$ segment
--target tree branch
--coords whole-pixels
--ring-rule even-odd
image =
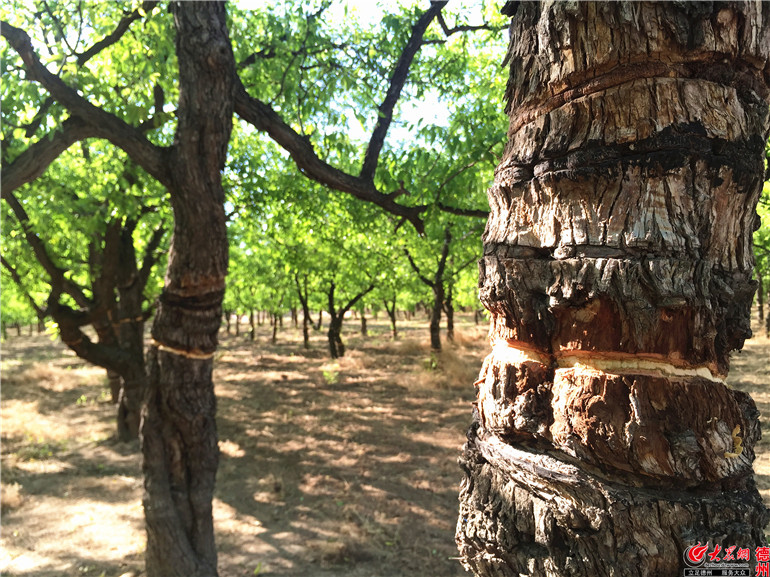
[[[360,292],[340,310],[340,316],[344,317],[345,314],[361,299],[375,288],[375,285],[372,283],[364,290]]]
[[[10,274],[14,282],[18,287],[29,302],[39,318],[45,317],[45,310],[38,305],[24,286],[20,276],[16,270],[4,257],[0,256],[0,261],[2,265]]]
[[[451,227],[447,225],[444,232],[444,242],[442,247],[442,251],[435,277],[434,286],[441,282],[449,253],[450,245],[452,240],[451,231]]]
[[[404,249],[405,254],[412,268],[418,276],[423,283],[432,288],[435,286],[434,282],[429,279],[423,275],[420,269],[414,260],[407,248]]]
[[[159,228],[154,231],[152,236],[145,249],[141,268],[139,272],[139,280],[142,293],[148,281],[153,267],[160,256],[158,249],[166,232],[163,222]]]
[[[410,222],[421,235],[425,230],[420,216],[428,207],[423,205],[411,207],[398,204],[390,196],[380,193],[372,182],[346,173],[330,165],[318,157],[308,139],[295,131],[268,105],[257,99],[250,96],[241,82],[236,79],[235,111],[244,120],[259,130],[265,132],[278,144],[289,152],[298,168],[308,177],[335,190],[348,193],[360,199],[377,205],[394,215],[402,217]]]
[[[142,12],[148,14],[158,5],[159,1],[154,0],[143,2],[141,8],[135,10],[129,15],[121,19],[114,31],[96,43],[84,52],[77,55],[77,65],[82,66],[90,59],[101,51],[119,41],[134,21],[142,17]]]
[[[170,185],[170,178],[166,166],[164,149],[154,145],[144,137],[141,131],[89,102],[45,67],[40,61],[33,48],[29,36],[22,30],[2,21],[0,27],[2,35],[22,58],[29,79],[39,82],[51,95],[56,100],[91,128],[91,136],[105,139],[126,152],[133,160],[164,185]]]
[[[386,135],[393,118],[393,111],[408,77],[409,69],[414,58],[421,46],[423,37],[432,20],[436,17],[447,3],[447,1],[432,1],[429,9],[418,19],[412,29],[410,37],[396,65],[384,100],[378,109],[378,119],[367,148],[359,178],[372,182]]]
[[[2,198],[6,199],[6,194],[11,193],[21,186],[30,182],[41,176],[54,160],[74,143],[94,135],[94,131],[80,119],[69,118],[65,121],[60,129],[42,138],[30,146],[10,163],[2,165],[2,181],[1,186]]]
[[[475,217],[480,218],[487,219],[489,216],[489,211],[480,210],[474,209],[465,209],[446,205],[440,202],[436,202],[436,207],[445,212],[461,216]]]
[[[46,245],[32,229],[30,223],[28,214],[16,197],[12,193],[3,191],[2,197],[9,205],[22,228],[27,242],[32,249],[37,260],[51,278],[51,285],[56,293],[62,291],[70,295],[76,301],[78,305],[84,308],[90,306],[91,302],[77,285],[65,277],[65,270],[57,266],[50,257]]]
[[[476,25],[466,25],[456,26],[452,28],[449,28],[444,19],[442,14],[439,14],[437,19],[446,37],[448,37],[456,33],[472,31],[486,30],[489,31],[499,31],[504,30],[508,27],[496,27],[488,24]]]

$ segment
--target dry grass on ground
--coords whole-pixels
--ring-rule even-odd
[[[391,343],[384,320],[370,321],[371,337],[355,336],[356,321],[347,322],[349,354],[339,361],[329,361],[323,336],[315,333],[310,351],[302,350],[297,330],[287,328],[273,346],[264,326],[253,344],[247,338],[224,335],[215,372],[219,409],[221,461],[214,506],[222,576],[462,576],[453,541],[459,474],[456,460],[470,416],[472,385],[488,347],[484,328],[461,322],[458,342],[436,358],[428,350],[426,324],[401,321],[402,339]],[[142,485],[138,447],[114,442],[111,405],[105,391],[103,372],[87,365],[45,337],[13,337],[3,345],[2,374],[2,491],[3,525],[0,570],[5,576],[141,576],[144,541],[141,501]],[[770,497],[770,339],[754,337],[734,360],[730,383],[751,392],[761,410],[764,436],[756,463],[758,484],[767,505]]]

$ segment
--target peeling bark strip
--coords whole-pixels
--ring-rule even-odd
[[[730,353],[751,335],[749,310],[755,287],[751,246],[768,132],[770,7],[767,3],[567,2],[509,2],[504,9],[512,15],[507,98],[511,121],[508,144],[488,194],[491,208],[480,266],[480,298],[491,313],[493,349],[480,373],[474,422],[462,457],[465,471],[457,536],[464,565],[478,575],[513,576],[675,575],[679,573],[683,549],[699,540],[755,547],[763,541],[768,516],[753,482],[754,447],[760,436],[758,413],[751,397],[725,385]]]

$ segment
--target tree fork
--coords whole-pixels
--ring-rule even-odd
[[[461,461],[465,472],[456,537],[464,566],[479,576],[623,575],[628,577],[679,574],[684,549],[697,541],[750,547],[763,544],[768,515],[753,481],[753,448],[760,435],[757,410],[750,396],[725,386],[730,354],[750,336],[750,308],[755,288],[751,240],[763,175],[764,144],[768,134],[770,11],[761,3],[732,4],[628,2],[532,3],[508,2],[503,11],[512,16],[507,113],[510,117],[509,142],[488,194],[491,208],[480,266],[480,297],[492,318],[492,352],[482,367],[473,422]]]

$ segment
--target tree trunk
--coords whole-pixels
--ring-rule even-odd
[[[228,335],[231,333],[231,315],[232,315],[231,311],[225,311],[224,318],[225,316],[226,327],[226,331]]]
[[[443,291],[443,285],[439,284],[433,287],[434,297],[434,302],[432,307],[430,310],[430,319],[429,328],[431,345],[431,349],[435,351],[441,351],[440,325],[444,298]]]
[[[323,314],[323,309],[320,309],[318,315],[318,320],[315,326],[314,325],[314,330],[318,331],[322,328]]]
[[[256,337],[255,311],[251,308],[249,316],[250,334],[250,339],[252,342],[255,341]]]
[[[367,320],[365,314],[365,310],[362,309],[360,315],[361,324],[361,328],[360,330],[361,336],[365,337],[368,336],[367,325]]]
[[[223,189],[221,182],[232,125],[234,61],[226,26],[225,4],[216,2],[170,3],[177,31],[176,42],[179,71],[179,96],[176,138],[168,156],[169,189],[175,224],[165,281],[152,331],[153,339],[148,356],[149,387],[142,428],[145,483],[144,503],[147,532],[146,568],[148,577],[209,577],[217,575],[217,560],[212,517],[212,500],[219,455],[215,416],[216,406],[212,376],[213,361],[222,311],[228,253]]]
[[[343,357],[345,353],[345,347],[341,339],[342,323],[343,319],[337,316],[333,316],[330,321],[327,336],[329,344],[330,356],[334,359]]]
[[[385,308],[388,315],[391,323],[392,337],[393,340],[397,340],[397,329],[396,324],[397,316],[396,303],[397,301],[395,295],[392,302],[392,306],[390,306],[387,300],[383,301]]]
[[[277,334],[279,323],[279,317],[278,313],[272,313],[272,336],[271,340],[272,344],[276,344],[277,340]]]
[[[492,351],[480,372],[475,415],[461,461],[465,472],[456,537],[464,566],[479,576],[681,576],[684,549],[699,542],[752,548],[765,542],[763,529],[769,518],[753,479],[754,446],[761,434],[752,398],[725,385],[730,350],[739,349],[750,334],[750,310],[753,294],[751,237],[762,180],[768,117],[766,70],[770,40],[767,5],[760,3],[508,2],[504,9],[512,17],[508,92],[509,142],[489,193],[491,211],[484,237],[484,256],[480,268],[481,300],[492,316]]]
[[[454,310],[452,294],[452,283],[450,282],[447,288],[444,304],[444,312],[446,316],[446,332],[448,341],[453,342],[454,340]]]
[[[3,341],[8,340],[7,325],[4,321],[0,321],[0,326],[2,333],[2,337]]]
[[[293,325],[295,329],[298,328],[298,312],[296,307],[292,307],[291,310],[291,317]]]
[[[764,281],[762,273],[760,270],[756,270],[757,278],[758,285],[756,295],[757,295],[758,317],[760,324],[764,321]]]
[[[235,335],[237,338],[240,334],[240,327],[241,315],[236,310],[235,317]]]

